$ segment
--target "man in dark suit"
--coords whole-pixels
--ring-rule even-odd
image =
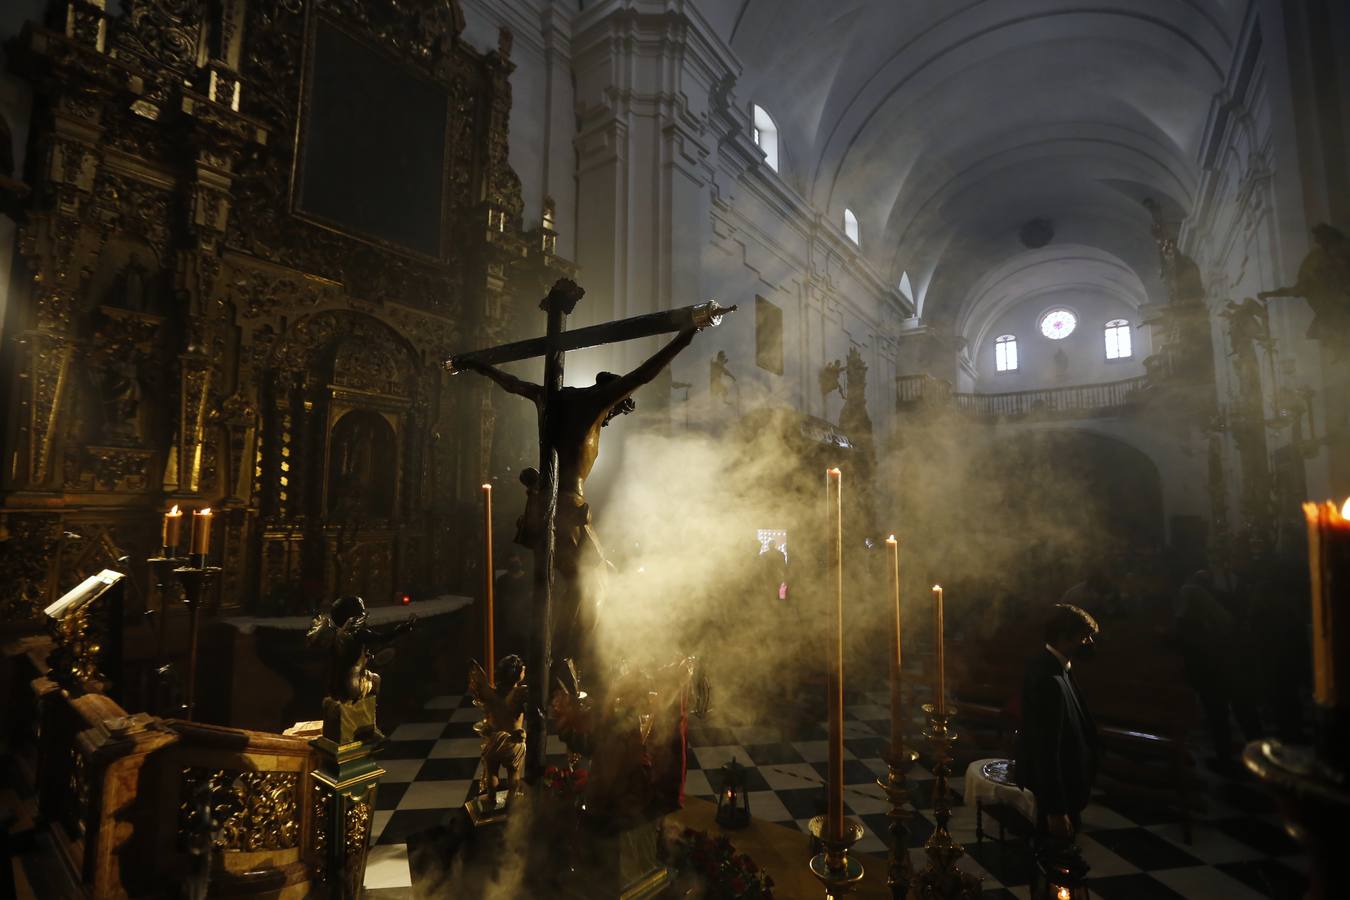
[[[1057,604],[1045,626],[1045,647],[1027,662],[1022,693],[1022,725],[1019,737],[1016,771],[1018,783],[1035,794],[1037,810],[1037,839],[1043,841],[1047,836],[1063,841],[1070,840],[1081,825],[1081,813],[1089,800],[1098,757],[1096,728],[1072,676],[1073,662],[1088,659],[1095,653],[1094,639],[1100,629],[1091,615],[1074,605]]]

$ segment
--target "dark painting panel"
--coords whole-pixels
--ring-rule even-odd
[[[441,256],[441,224],[448,97],[445,89],[354,38],[321,18],[314,29],[295,193],[295,210],[355,234],[378,239],[430,256]]]

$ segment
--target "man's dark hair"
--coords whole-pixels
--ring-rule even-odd
[[[500,689],[508,689],[515,686],[520,678],[525,666],[523,660],[517,654],[510,654],[500,659],[497,663],[495,669],[495,684]]]
[[[1100,629],[1094,617],[1079,607],[1069,604],[1056,604],[1044,627],[1044,636],[1047,644],[1054,645],[1069,640],[1097,634]]]

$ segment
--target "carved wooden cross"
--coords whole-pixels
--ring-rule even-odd
[[[722,316],[738,307],[722,308],[713,301],[688,307],[628,318],[566,332],[566,321],[585,291],[569,279],[560,279],[539,305],[547,314],[546,336],[452,356],[444,364],[452,373],[468,369],[485,374],[507,390],[535,400],[539,418],[540,472],[538,487],[543,503],[540,543],[535,549],[534,584],[535,611],[533,639],[528,655],[530,707],[527,717],[527,746],[526,779],[532,783],[542,773],[546,752],[546,713],[552,669],[553,597],[556,555],[556,526],[559,492],[559,449],[554,440],[562,425],[549,417],[560,415],[559,395],[562,391],[566,351],[605,345],[666,333],[689,332],[718,325]],[[634,388],[651,380],[685,344],[676,341],[620,380]],[[532,385],[492,368],[493,364],[539,357],[544,357],[543,385]]]

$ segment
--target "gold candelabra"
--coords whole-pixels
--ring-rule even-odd
[[[981,878],[957,868],[956,862],[964,855],[964,848],[951,837],[948,828],[951,812],[948,785],[952,764],[951,747],[957,736],[949,727],[956,710],[926,703],[923,708],[928,718],[928,730],[924,733],[934,754],[933,773],[935,777],[933,792],[935,829],[925,845],[928,861],[923,871],[914,878],[910,894],[916,900],[974,900],[982,893]]]
[[[812,873],[826,889],[826,900],[836,900],[848,894],[863,877],[863,865],[849,856],[849,850],[861,839],[863,831],[861,824],[850,818],[844,818],[842,834],[838,839],[832,838],[827,815],[813,817],[809,824],[810,834],[824,849],[812,858],[809,865]]]
[[[906,806],[911,800],[906,780],[906,772],[918,759],[918,753],[901,743],[898,747],[892,747],[885,760],[888,766],[888,776],[878,779],[877,784],[884,790],[891,805],[888,815],[890,820],[889,831],[891,841],[888,859],[887,882],[893,900],[904,900],[908,895],[914,874],[908,850],[910,830],[909,821],[913,814]]]

